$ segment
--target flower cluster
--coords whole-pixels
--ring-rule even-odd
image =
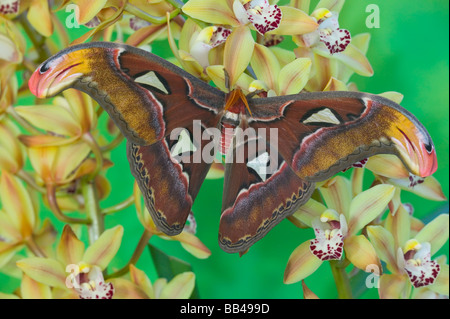
[[[316,238],[299,245],[290,256],[285,272],[284,281],[289,284],[303,280],[315,272],[324,261],[331,261],[330,265],[343,273],[348,266],[353,267],[352,275],[356,275],[360,271],[371,273],[376,272],[379,277],[379,297],[384,298],[409,298],[412,287],[422,289],[414,292],[414,296],[420,296],[424,289],[434,292],[434,296],[448,296],[448,265],[443,255],[432,261],[431,256],[439,250],[448,239],[449,229],[449,221],[447,213],[440,215],[426,225],[415,218],[409,205],[400,201],[400,188],[393,182],[384,182],[392,176],[391,168],[385,164],[392,162],[393,166],[403,166],[396,157],[381,155],[370,158],[365,168],[355,168],[350,180],[342,176],[337,176],[323,183],[318,189],[320,201],[312,198],[291,217],[291,221],[299,227],[312,227]],[[414,190],[416,186],[408,187],[428,199],[430,194],[437,200],[445,200],[440,188],[433,177],[428,177],[421,187],[422,191]],[[365,191],[362,187],[365,169],[371,169],[384,162],[385,170],[379,166],[371,187]],[[404,177],[405,183],[410,178]]]
[[[20,278],[20,287],[10,293],[0,292],[0,298],[70,298],[99,299],[122,298],[188,298],[193,294],[196,277],[192,271],[184,271],[150,281],[146,269],[138,269],[136,265],[150,240],[155,237],[179,242],[188,253],[200,259],[208,258],[211,252],[196,235],[196,223],[192,213],[185,231],[170,238],[157,229],[145,207],[138,187],[131,185],[129,196],[111,207],[103,207],[102,201],[108,198],[112,187],[106,171],[113,166],[111,151],[122,146],[123,137],[96,102],[84,93],[70,89],[50,100],[33,99],[27,86],[31,73],[48,57],[71,44],[93,40],[116,41],[150,50],[152,45],[167,42],[173,54],[171,60],[193,75],[227,92],[236,88],[257,98],[301,93],[305,91],[356,91],[356,85],[349,80],[353,74],[370,77],[374,72],[366,56],[370,40],[369,34],[352,34],[342,26],[338,16],[345,0],[322,0],[312,9],[307,1],[291,1],[289,5],[267,0],[165,0],[104,0],[96,1],[74,0],[0,0],[0,271],[11,277]],[[302,281],[305,297],[316,297],[303,281],[325,262],[330,262],[340,297],[350,297],[348,277],[377,269],[379,276],[379,294],[380,298],[437,297],[448,296],[448,265],[445,256],[434,256],[448,240],[448,215],[442,214],[425,224],[414,216],[413,208],[402,201],[401,193],[407,191],[431,200],[441,201],[446,199],[435,177],[421,179],[410,174],[396,156],[379,155],[354,165],[350,180],[340,175],[319,184],[312,198],[288,219],[297,226],[310,229],[311,239],[299,245],[289,258],[283,278],[286,284]],[[131,235],[121,224],[107,229],[105,221],[129,207],[136,210],[141,236],[129,260],[122,265],[115,259],[124,238]],[[207,178],[223,178],[223,165],[214,163]],[[403,97],[399,92],[387,92],[380,95],[400,103]],[[67,14],[73,10],[71,24],[78,31],[76,40],[71,38]],[[371,171],[371,185],[367,186],[367,171]],[[288,50],[284,44],[288,42],[296,48]]]

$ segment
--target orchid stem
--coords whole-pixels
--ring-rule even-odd
[[[333,260],[329,260],[331,261],[329,262],[335,282],[338,293],[339,300],[340,299],[352,299],[352,294],[348,275],[346,272],[345,267],[342,267],[340,261]]]
[[[36,256],[39,257],[43,257],[43,258],[47,257],[44,251],[38,246],[33,237],[31,237],[26,241],[26,245],[29,250]]]
[[[121,143],[124,139],[124,138],[123,134],[119,132],[110,143],[100,148],[102,153],[108,152],[114,149],[121,144]]]
[[[134,195],[132,195],[123,201],[115,205],[109,207],[102,210],[102,213],[105,215],[112,214],[127,208],[133,204],[134,202]]]
[[[34,179],[30,174],[23,170],[21,170],[17,172],[17,176],[19,177],[29,185],[27,186],[29,186],[40,193],[46,193],[46,189],[45,188],[40,186],[36,183]]]
[[[39,57],[38,62],[43,62],[51,56],[50,50],[48,48],[45,43],[46,39],[34,29],[28,20],[25,13],[22,13],[18,18],[25,32],[33,44],[33,47],[37,50]]]
[[[88,133],[87,133],[83,135],[83,139],[88,145],[91,149],[93,153],[96,160],[96,166],[93,172],[89,175],[89,179],[92,180],[98,175],[103,166],[103,155],[101,150],[98,144],[95,139],[89,131]]]
[[[92,222],[89,226],[89,240],[91,244],[96,241],[104,230],[104,222],[103,215],[100,210],[97,193],[93,182],[86,179],[82,181],[82,192],[85,203],[85,209]]]
[[[52,211],[56,218],[63,222],[77,224],[89,224],[91,223],[90,219],[82,219],[70,217],[62,213],[56,199],[56,189],[54,185],[49,184],[48,186],[47,184],[47,197],[49,205]]]
[[[142,10],[133,5],[129,3],[128,2],[125,6],[124,10],[129,13],[134,15],[139,18],[143,20],[151,23],[156,25],[163,24],[167,22],[167,17],[165,16],[159,17],[150,15]],[[169,19],[172,19],[180,13],[181,9],[178,8],[171,12],[170,13]]]
[[[109,275],[107,275],[105,279],[107,279],[119,277],[124,275],[129,272],[129,268],[131,264],[136,264],[143,252],[153,234],[149,231],[145,229],[139,241],[133,254],[128,262],[124,267],[117,271]]]
[[[181,9],[184,5],[184,3],[180,0],[167,0],[168,4],[169,3],[176,8]]]

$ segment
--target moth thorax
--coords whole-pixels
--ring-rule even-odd
[[[229,148],[232,142],[232,141],[234,134],[235,128],[236,126],[232,124],[222,122],[221,125],[221,132],[220,147],[220,151],[222,155],[226,155]]]

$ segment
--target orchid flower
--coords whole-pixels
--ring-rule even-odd
[[[52,14],[47,0],[0,0],[0,15],[5,15],[5,16],[13,18],[25,11],[27,11],[27,18],[31,25],[43,36],[48,37],[52,35],[54,28],[52,18]]]
[[[176,275],[173,279],[168,282],[166,278],[158,278],[153,284],[145,273],[134,265],[130,265],[130,276],[131,282],[123,278],[118,278],[110,279],[116,289],[115,297],[121,299],[186,299],[190,297],[193,291],[195,284],[195,274],[191,272],[186,272]]]
[[[308,82],[306,89],[310,91],[324,91],[331,78],[341,81],[346,84],[353,73],[364,76],[373,76],[373,70],[365,55],[366,55],[370,38],[370,34],[360,34],[350,37],[349,31],[341,28],[338,21],[339,14],[344,2],[343,0],[333,1],[321,0],[312,11],[311,18],[318,23],[318,28],[308,33],[293,36],[293,41],[299,46],[294,51],[297,57],[311,58],[312,66],[311,72],[314,76]],[[307,12],[309,11],[309,3],[300,1],[295,3],[298,8]]]
[[[411,289],[424,287],[441,295],[449,295],[448,282],[448,266],[442,258],[432,260],[431,258],[442,246],[447,241],[449,232],[449,218],[446,213],[438,216],[424,227],[411,239],[413,221],[407,210],[401,206],[393,217],[390,213],[383,226],[371,226],[367,227],[368,236],[380,259],[384,261],[390,273],[383,272],[380,278],[380,286],[379,290],[380,298],[408,298],[411,293]]]
[[[121,225],[107,230],[90,246],[86,250],[84,243],[80,241],[73,231],[70,226],[66,225],[64,229],[57,247],[57,258],[30,257],[17,261],[17,266],[28,276],[34,280],[45,285],[58,289],[59,298],[77,297],[84,299],[112,299],[114,292],[114,286],[109,282],[105,282],[102,272],[109,264],[119,249],[123,233],[123,229]]]
[[[39,221],[38,216],[38,208],[36,203],[31,195],[22,183],[18,177],[12,175],[6,171],[2,171],[0,178],[0,201],[2,205],[0,212],[0,267],[7,263],[16,253],[26,246],[26,244],[35,241],[38,230]]]
[[[270,5],[267,0],[262,0],[244,1],[236,0],[232,1],[222,0],[212,2],[207,0],[190,0],[183,7],[183,12],[195,19],[199,19],[213,24],[216,26],[231,26],[231,33],[227,38],[225,42],[224,50],[213,65],[223,65],[222,70],[218,77],[224,78],[223,69],[227,72],[230,86],[228,89],[234,88],[239,79],[247,67],[252,57],[254,45],[254,40],[250,32],[250,28],[255,28],[261,35],[270,34],[288,35],[301,34],[311,32],[317,28],[317,25],[312,18],[302,11],[292,7],[279,7],[276,5]],[[187,42],[186,38],[190,39],[194,32],[182,32],[180,40],[180,49],[182,41]],[[214,69],[213,73],[218,73]]]
[[[365,226],[383,213],[394,193],[394,187],[390,185],[377,185],[353,197],[350,181],[340,176],[337,176],[324,183],[319,189],[327,206],[311,199],[295,213],[291,219],[313,228],[316,238],[297,247],[290,256],[285,272],[284,283],[293,283],[302,280],[313,273],[325,260],[341,260],[344,252],[346,258],[358,268],[365,270],[368,264],[380,265],[379,259],[367,238],[359,233]]]
[[[6,118],[0,121],[0,171],[4,170],[14,174],[18,173],[22,168],[25,162],[25,150],[23,146],[20,142],[18,138],[20,132],[20,128],[11,121]]]

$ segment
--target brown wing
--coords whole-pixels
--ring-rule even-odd
[[[32,92],[39,97],[47,97],[52,96],[69,87],[73,87],[87,93],[95,99],[108,113],[127,139],[134,144],[143,145],[148,145],[160,140],[169,134],[174,128],[191,126],[194,119],[202,120],[205,125],[215,122],[218,113],[224,104],[225,94],[210,86],[181,69],[154,54],[127,45],[105,42],[94,42],[74,46],[63,50],[43,63],[33,75],[30,80],[29,85]]]
[[[208,141],[200,139],[204,128],[199,126],[181,129],[175,134],[151,145],[141,146],[127,142],[127,155],[132,173],[135,178],[144,197],[145,204],[158,228],[168,235],[175,235],[180,233],[183,229],[195,199],[211,164],[204,161],[201,155]]]
[[[239,130],[234,139],[234,147],[230,149],[225,170],[225,179],[222,212],[219,229],[219,243],[222,249],[230,253],[244,252],[257,241],[263,237],[276,225],[286,217],[292,214],[309,199],[314,189],[314,184],[301,179],[295,174],[279,154],[262,139],[254,135],[247,135],[241,138]]]
[[[356,92],[319,92],[263,99],[254,99],[249,101],[253,117],[249,121],[249,125],[256,129],[264,128],[270,133],[270,129],[278,131],[278,150],[284,159],[299,177],[312,181],[323,181],[354,163],[375,154],[386,153],[396,154],[413,174],[424,177],[432,174],[437,168],[436,156],[433,143],[425,128],[411,113],[393,102],[380,96]]]

